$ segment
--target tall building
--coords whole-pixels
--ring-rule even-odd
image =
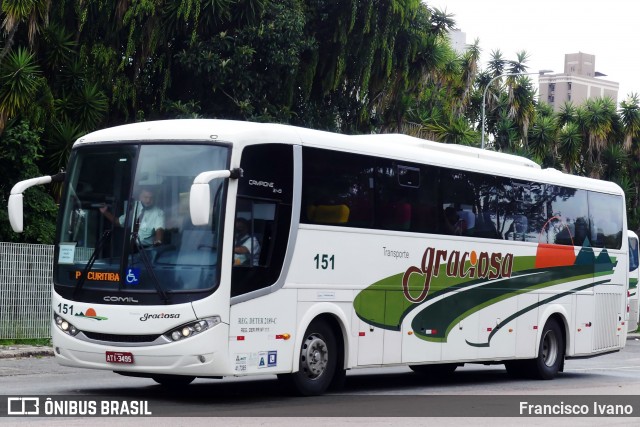
[[[610,97],[617,103],[619,83],[600,79],[606,75],[595,70],[595,55],[579,52],[565,55],[564,73],[539,76],[539,101],[548,103],[557,111],[566,101],[570,101],[575,105],[580,105],[589,98]]]
[[[460,55],[464,54],[468,48],[466,42],[466,34],[460,30],[452,30],[448,32],[449,40],[453,49]]]

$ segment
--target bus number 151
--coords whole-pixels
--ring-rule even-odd
[[[329,269],[334,270],[334,260],[335,256],[334,255],[324,254],[317,254],[314,258],[315,264],[315,268],[317,269],[321,269],[325,270]]]

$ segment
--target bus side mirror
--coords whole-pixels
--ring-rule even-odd
[[[12,228],[14,232],[19,233],[23,232],[23,194],[10,194],[8,202],[8,214],[10,223]]]
[[[189,205],[190,215],[192,224],[196,226],[208,224],[210,212],[210,193],[209,184],[195,183],[191,185]]]
[[[209,184],[213,179],[226,178],[238,178],[242,176],[241,168],[240,169],[228,170],[208,171],[200,173],[194,180],[190,191],[189,206],[191,221],[194,226],[208,225],[211,212],[211,202]]]
[[[33,186],[47,184],[53,182],[60,182],[64,181],[65,173],[61,172],[53,176],[45,176],[21,181],[15,184],[11,190],[8,202],[8,215],[11,226],[14,232],[19,233],[23,232],[23,192],[27,189]]]

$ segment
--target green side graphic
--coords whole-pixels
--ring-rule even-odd
[[[439,264],[438,274],[431,276],[429,291],[425,299],[417,303],[409,301],[403,291],[403,273],[388,277],[373,284],[359,293],[354,300],[354,307],[358,318],[380,328],[399,331],[404,318],[415,309],[421,310],[413,320],[411,326],[415,335],[424,340],[434,342],[445,342],[450,331],[456,324],[479,310],[520,294],[561,284],[612,274],[617,262],[604,250],[596,257],[591,247],[584,247],[579,252],[573,265],[539,268],[535,267],[535,256],[514,257],[511,276],[492,280],[485,278],[455,277],[447,276],[447,263]],[[407,283],[409,295],[417,300],[425,286],[425,276],[418,268],[412,268]],[[514,314],[510,320],[536,307],[532,307]],[[550,298],[547,302],[565,296],[564,292]],[[585,289],[610,280],[587,284]],[[463,270],[467,270],[470,264],[468,260]],[[567,295],[581,288],[570,290]],[[475,344],[481,346],[489,344]]]
[[[543,271],[533,270],[526,274],[496,282],[492,281],[464,292],[459,292],[425,307],[412,321],[412,328],[417,337],[430,341],[445,341],[449,332],[458,322],[482,309],[498,302],[525,292],[549,287],[561,283],[576,281],[593,277],[593,266],[572,266],[550,268]],[[432,331],[436,333],[425,334],[425,331]]]
[[[446,264],[441,264],[437,276],[432,279],[429,293],[425,301],[419,304],[414,304],[406,299],[403,292],[402,281],[404,273],[399,273],[376,282],[359,293],[354,300],[354,307],[357,314],[363,321],[378,327],[391,330],[400,330],[400,326],[405,316],[411,311],[432,300],[445,294],[474,286],[487,281],[483,279],[452,277],[446,277]],[[522,271],[528,271],[534,268],[535,256],[514,257],[513,272]],[[417,296],[421,293],[423,285],[422,276],[413,273],[409,280],[409,294]],[[467,260],[464,268],[469,268],[470,264]]]
[[[492,338],[500,329],[513,320],[522,315],[543,305],[579,291],[595,287],[600,284],[604,284],[609,282],[609,280],[605,280],[587,284],[558,294],[542,300],[523,309],[518,311],[498,324],[490,333],[486,343],[474,343],[466,341],[468,345],[476,347],[489,347]]]

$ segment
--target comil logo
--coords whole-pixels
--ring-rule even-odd
[[[8,397],[7,400],[8,409],[7,410],[7,415],[40,415],[40,402],[38,397]]]

